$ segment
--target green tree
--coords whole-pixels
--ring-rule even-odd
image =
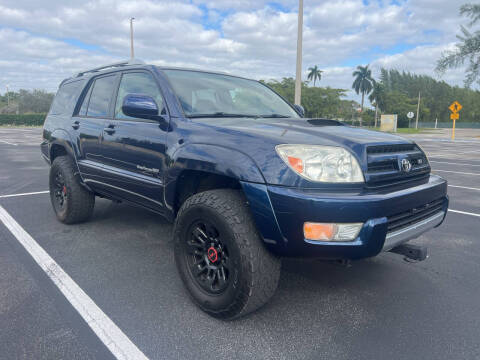
[[[402,92],[396,91],[391,91],[385,95],[385,107],[389,113],[398,115],[398,127],[408,127],[409,120],[406,116],[408,112],[416,112],[417,104],[417,99],[413,97],[413,98]],[[421,103],[420,108],[420,118],[428,118],[430,114],[429,109]]]
[[[7,95],[0,96],[0,113],[14,113],[19,112],[20,114],[31,113],[47,113],[54,98],[54,93],[49,93],[43,90],[29,90],[21,89],[17,92],[9,91],[8,95],[10,106],[7,106]]]
[[[385,89],[382,83],[376,82],[376,80],[373,84],[373,87],[372,91],[369,96],[369,100],[372,105],[375,105],[374,126],[377,127],[377,121],[378,109],[383,110],[384,110],[385,106]]]
[[[54,97],[54,94],[47,92],[43,90],[36,90],[30,91],[21,89],[19,92],[18,102],[18,106],[20,113],[47,113],[49,110]]]
[[[448,106],[455,100],[459,101],[463,106],[459,121],[464,122],[476,122],[480,121],[480,92],[469,88],[453,87],[443,81],[438,81],[431,77],[426,75],[419,75],[407,72],[403,72],[393,69],[381,69],[380,83],[384,86],[386,95],[392,92],[402,93],[410,99],[413,104],[417,103],[419,91],[422,95],[420,117],[421,121],[433,122],[437,119],[441,122],[450,122],[450,113]],[[380,108],[384,112],[395,114],[388,103],[384,108]],[[422,112],[422,108],[429,110]],[[410,111],[416,112],[416,108]]]
[[[302,83],[302,105],[305,110],[305,116],[309,117],[340,118],[348,120],[352,118],[354,114],[354,109],[359,107],[357,102],[342,99],[346,96],[346,90],[342,89],[336,89],[328,87],[324,88],[320,87],[308,87],[306,83]],[[295,78],[284,78],[280,81],[274,80],[262,81],[292,104],[294,100],[295,84]]]
[[[308,80],[312,80],[313,78],[314,86],[315,88],[316,80],[320,81],[321,79],[321,75],[323,71],[319,69],[317,65],[313,66],[315,67],[311,67],[307,70],[309,71],[308,76]]]
[[[361,110],[363,113],[364,104],[364,100],[365,94],[369,94],[373,87],[374,79],[372,78],[371,71],[369,68],[369,64],[365,66],[357,66],[357,69],[353,72],[352,76],[355,78],[352,87],[358,95],[360,92],[362,95],[361,106]],[[362,125],[360,119],[360,127]]]
[[[457,68],[464,65],[468,61],[468,65],[466,69],[465,86],[468,87],[474,82],[480,83],[480,31],[470,32],[463,24],[461,27],[461,35],[456,35],[460,42],[456,44],[456,49],[443,53],[441,58],[437,62],[436,70],[439,74],[443,74],[448,68]],[[471,27],[480,20],[480,4],[465,4],[460,7],[460,14],[466,16],[471,19],[470,23],[466,26]]]

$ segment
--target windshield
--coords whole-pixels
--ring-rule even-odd
[[[187,117],[273,117],[300,118],[294,109],[279,96],[270,89],[257,81],[226,75],[184,70],[163,70],[170,82],[176,94]]]

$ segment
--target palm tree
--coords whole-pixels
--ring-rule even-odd
[[[323,71],[318,69],[318,66],[316,65],[313,67],[311,67],[307,70],[309,71],[308,76],[308,80],[312,80],[313,78],[314,84],[314,88],[315,86],[316,80],[320,81],[321,79],[321,74]]]
[[[374,81],[371,75],[371,71],[368,67],[370,66],[368,65],[364,66],[357,66],[356,72],[355,70],[351,76],[355,77],[352,87],[357,94],[362,93],[361,109],[361,113],[363,112],[364,104],[364,98],[365,94],[369,94],[372,90]],[[362,121],[360,118],[360,127]]]
[[[480,4],[465,4],[460,7],[460,15],[464,15],[470,18],[471,20],[467,27],[461,25],[461,30],[462,34],[456,36],[460,40],[456,45],[455,50],[445,51],[437,62],[436,70],[438,74],[442,74],[449,68],[458,68],[468,64],[465,69],[466,75],[464,83],[466,87],[470,87],[471,84],[475,82],[480,83],[480,62],[479,58],[480,50],[480,32],[477,30],[473,32],[467,29],[468,26],[470,28],[479,22],[480,18]]]
[[[384,109],[385,101],[384,97],[385,93],[385,89],[382,83],[377,82],[373,80],[373,87],[372,91],[369,96],[369,100],[371,104],[375,104],[375,125],[373,126],[377,127],[377,119],[378,109],[382,110]]]

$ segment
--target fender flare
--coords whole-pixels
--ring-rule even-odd
[[[176,191],[177,181],[181,173],[186,170],[200,171],[213,174],[225,176],[244,182],[251,182],[264,184],[265,180],[259,168],[251,157],[239,150],[218,145],[198,143],[191,143],[177,149],[172,155],[170,160],[170,164],[167,169],[165,179],[165,203],[169,209],[173,207]]]
[[[50,160],[52,153],[51,153],[53,145],[59,145],[63,147],[66,151],[68,155],[72,157],[74,161],[76,169],[83,183],[83,178],[82,178],[78,164],[78,157],[80,156],[78,144],[72,141],[71,136],[69,132],[63,129],[56,129],[51,133],[49,143],[49,156]]]

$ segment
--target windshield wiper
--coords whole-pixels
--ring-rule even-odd
[[[265,115],[258,115],[258,117],[263,118],[290,118],[290,116],[279,114],[267,114]]]
[[[238,114],[234,113],[218,112],[214,112],[216,113],[197,114],[193,114],[186,116],[189,118],[207,118],[211,117],[213,118],[230,117],[234,117],[232,118],[239,117],[256,117],[258,116],[247,114]]]

